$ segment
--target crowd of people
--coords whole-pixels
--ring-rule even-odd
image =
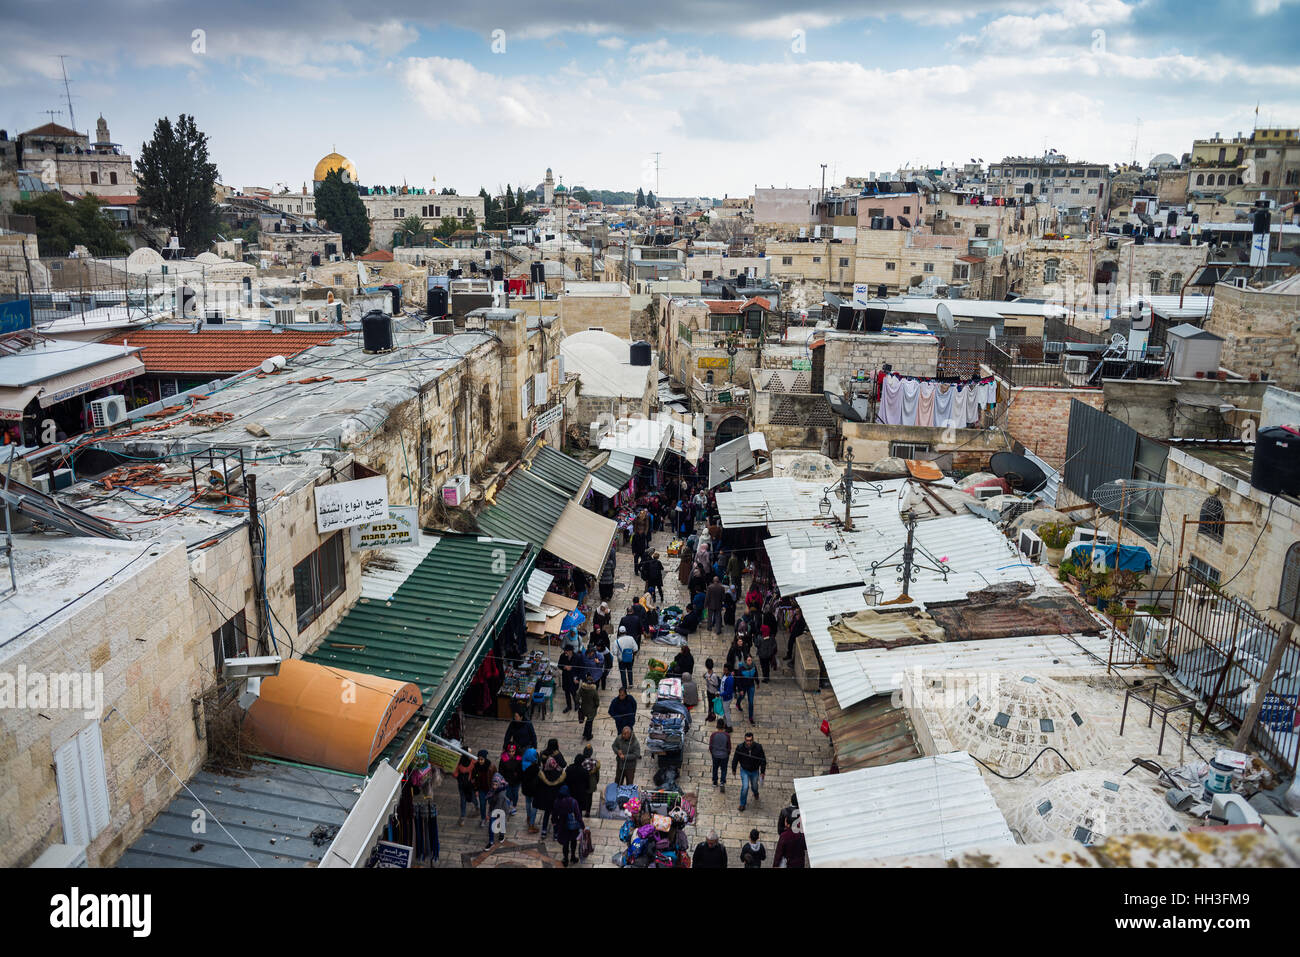
[[[650,543],[654,532],[668,529],[680,554],[678,577],[690,598],[672,626],[680,637],[665,676],[681,678],[683,703],[692,709],[700,704],[700,684],[712,733],[708,737],[713,786],[725,794],[728,769],[740,780],[738,811],[760,803],[768,760],[752,729],[733,742],[732,712],[755,726],[755,701],[760,685],[768,682],[793,655],[795,640],[805,628],[796,606],[789,616],[767,571],[746,560],[740,548],[725,548],[715,497],[699,477],[674,478],[637,500],[631,519],[623,529],[635,572],[645,584],[644,592],[629,599],[621,616],[613,609],[619,555],[613,547],[595,582],[600,600],[581,628],[567,634],[556,664],[564,705],[561,715],[573,715],[581,727],[582,751],[568,761],[554,737],[539,751],[530,709],[519,709],[507,729],[498,761],[493,764],[486,749],[462,758],[454,773],[459,790],[461,827],[472,804],[487,831],[486,850],[505,838],[503,822],[517,813],[522,794],[528,833],[554,839],[561,846],[563,867],[580,861],[590,839],[586,823],[600,784],[602,766],[590,744],[610,677],[617,668],[615,691],[604,709],[615,725],[611,747],[614,785],[635,785],[643,750],[635,730],[638,708],[634,669],[642,650],[661,626],[659,605],[664,604],[664,561]],[[805,867],[802,829],[796,826],[797,800],[780,814],[771,866]],[[695,657],[684,639],[702,628],[731,639],[721,666],[708,656],[698,683]],[[727,867],[727,852],[712,831],[693,853],[694,867]],[[761,867],[770,857],[756,828],[737,854],[742,867]],[[790,622],[785,654],[782,660],[778,636],[783,618]],[[580,604],[587,597],[584,577]]]

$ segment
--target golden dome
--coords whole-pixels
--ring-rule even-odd
[[[354,183],[358,182],[357,172],[351,161],[337,152],[331,152],[320,160],[316,165],[313,177],[314,182],[322,182],[328,173],[340,168],[345,174],[345,179]]]

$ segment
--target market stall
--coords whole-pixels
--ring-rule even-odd
[[[555,678],[553,665],[541,650],[532,650],[527,653],[521,661],[505,661],[503,681],[498,691],[496,718],[509,721],[517,711],[528,711],[538,693],[554,694]]]

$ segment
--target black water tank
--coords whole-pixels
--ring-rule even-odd
[[[428,290],[427,305],[428,315],[432,318],[444,317],[448,312],[448,290],[440,286],[433,286]]]
[[[888,230],[894,230],[894,218],[891,216],[885,216],[883,223],[883,229]]]
[[[1271,225],[1271,213],[1268,208],[1264,207],[1255,209],[1252,218],[1252,234],[1256,235],[1269,233]]]
[[[541,284],[545,282],[545,267],[543,262],[535,261],[530,264],[530,282],[537,284]]]
[[[393,315],[400,315],[402,306],[402,296],[401,287],[393,284],[387,284],[380,287],[384,290],[388,292],[391,298],[392,310]]]
[[[1252,486],[1267,494],[1300,495],[1300,433],[1284,427],[1273,426],[1260,430],[1257,434],[1254,458],[1251,475]]]
[[[876,287],[876,298],[888,298],[888,289],[887,285],[881,284]]]
[[[631,344],[630,349],[630,364],[634,366],[650,366],[652,359],[652,350],[650,344],[645,341],[638,341]]]
[[[361,321],[363,337],[363,351],[367,353],[381,353],[393,350],[392,322],[391,317],[378,310],[372,310],[364,315]]]
[[[321,265],[321,258],[320,254],[316,253],[311,253],[311,264],[313,267],[317,267]]]
[[[882,332],[883,325],[887,310],[883,308],[867,308],[865,311],[865,321],[864,330],[867,332]]]
[[[504,278],[504,270],[502,266],[498,265],[492,267],[492,271],[491,272],[493,281],[502,281]]]

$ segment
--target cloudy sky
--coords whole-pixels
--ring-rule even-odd
[[[364,183],[452,186],[462,192],[539,181],[548,165],[570,185],[618,189],[655,186],[655,152],[660,153],[659,192],[664,195],[747,195],[755,185],[816,186],[826,163],[828,183],[906,165],[933,165],[1055,150],[1090,161],[1113,162],[1188,151],[1195,136],[1251,130],[1257,109],[1260,125],[1300,125],[1299,0],[1065,0],[1040,4],[967,0],[815,0],[798,6],[769,0],[660,0],[634,3],[537,0],[449,4],[419,0],[361,3],[233,0],[215,4],[127,0],[89,5],[9,0],[0,9],[0,124],[12,133],[49,121],[69,123],[57,54],[66,54],[77,127],[85,132],[102,112],[115,139],[136,154],[158,116],[192,112],[207,133],[224,183],[301,188],[319,157],[335,148],[353,160]]]

